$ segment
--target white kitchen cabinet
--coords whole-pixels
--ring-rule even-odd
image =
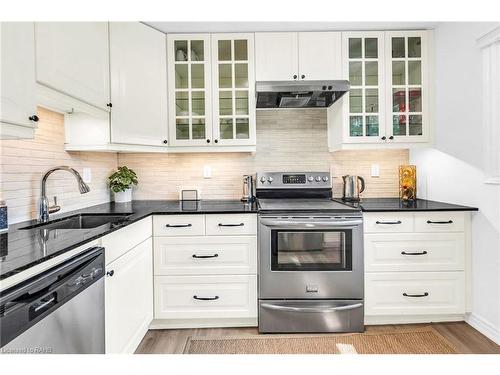
[[[342,77],[349,80],[351,85],[350,91],[338,102],[328,109],[329,149],[333,151],[340,149],[396,148],[409,148],[430,145],[430,121],[431,113],[429,103],[430,90],[429,79],[432,48],[432,31],[424,31],[350,32],[342,32]]]
[[[302,80],[328,80],[339,79],[341,72],[341,34],[337,32],[290,32],[280,33],[273,32],[269,33],[255,33],[256,81],[279,81]]]
[[[372,212],[364,213],[364,239],[365,289],[365,324],[424,323],[434,321],[450,321],[463,320],[465,313],[470,311],[471,291],[470,217],[467,212]]]
[[[109,26],[110,54],[111,100],[112,105],[111,118],[111,142],[116,143],[161,146],[167,146],[168,121],[167,114],[166,39],[165,34],[138,22],[111,22]]]
[[[149,238],[106,266],[105,295],[105,326],[106,332],[105,337],[106,353],[133,353],[144,336],[148,329],[153,317],[153,288],[152,255],[152,240]]]
[[[298,71],[300,80],[338,80],[341,76],[342,58],[341,41],[341,32],[298,32]]]
[[[256,81],[288,81],[298,79],[298,72],[299,68],[298,61],[298,34],[295,32],[272,32],[268,33],[255,33],[255,54],[256,76]]]
[[[0,104],[0,139],[17,138],[33,138],[37,120],[35,68],[34,23],[30,22],[2,22],[0,25],[1,43]]]
[[[202,276],[155,276],[155,317],[162,319],[210,319],[253,318],[257,317],[257,275],[204,275]]]
[[[104,110],[109,110],[110,97],[109,82],[109,56],[108,33],[108,23],[104,22],[36,22],[35,27],[36,65],[36,78],[38,82],[49,88]]]
[[[168,80],[169,124],[169,141],[171,146],[209,146],[212,141],[211,68],[210,34],[169,34],[167,38]]]
[[[213,113],[213,133],[214,143],[221,146],[248,145],[256,145],[255,92],[254,49],[254,34],[211,34],[212,61]]]
[[[202,238],[196,237],[156,237],[154,245],[154,257],[155,261],[154,268],[155,275],[194,275],[217,274],[257,274],[257,240],[255,236],[206,236]]]
[[[388,120],[386,124],[387,140],[394,143],[421,142],[427,142],[429,138],[429,95],[430,87],[428,83],[428,61],[429,57],[428,32],[424,31],[409,31],[399,32],[391,31],[386,33],[386,91],[387,113]]]

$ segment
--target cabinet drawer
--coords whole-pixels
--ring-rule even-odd
[[[254,214],[210,214],[206,216],[206,235],[256,235],[257,220],[257,216]]]
[[[465,258],[465,241],[463,233],[428,233],[430,234],[418,233],[409,235],[396,233],[390,234],[377,234],[365,234],[365,271],[372,271],[457,271],[464,270]]]
[[[397,232],[413,232],[414,228],[414,218],[412,213],[389,212],[389,213],[364,214],[364,229],[365,233],[376,232],[392,233]]]
[[[181,275],[204,274],[256,274],[257,264],[257,241],[255,236],[236,236],[232,237],[204,236],[202,237],[156,237],[154,244],[154,263],[155,275]]]
[[[465,223],[464,212],[431,212],[427,213],[415,213],[415,232],[463,232],[465,228]]]
[[[257,316],[257,275],[233,275],[229,276],[155,276],[155,319],[184,319],[207,318],[253,318]]]
[[[365,273],[365,281],[366,315],[399,315],[404,314],[408,315],[431,314],[460,314],[465,313],[465,280],[463,272],[415,272],[411,273]]]
[[[154,236],[200,236],[205,234],[205,215],[158,215],[153,217],[153,232]]]

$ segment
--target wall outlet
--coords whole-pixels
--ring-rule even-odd
[[[380,168],[378,164],[372,164],[371,167],[371,177],[379,177],[380,175]]]
[[[208,179],[212,178],[212,170],[211,166],[207,165],[206,164],[203,168],[203,178]]]
[[[85,183],[91,183],[91,169],[89,168],[83,168],[82,173],[82,178]]]

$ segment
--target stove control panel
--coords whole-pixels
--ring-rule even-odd
[[[257,173],[257,188],[279,188],[283,189],[294,188],[331,188],[330,175],[328,172],[265,172],[263,173]]]

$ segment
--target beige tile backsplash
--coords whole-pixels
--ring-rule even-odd
[[[0,187],[1,195],[8,205],[9,224],[37,217],[37,208],[40,191],[40,181],[43,174],[49,168],[60,165],[67,165],[76,169],[81,173],[83,167],[90,167],[92,172],[91,191],[86,194],[80,195],[74,176],[65,171],[56,171],[50,176],[47,183],[47,194],[51,203],[54,195],[58,197],[58,203],[62,208],[61,212],[76,209],[109,201],[110,197],[106,182],[106,178],[117,165],[117,157],[115,153],[65,152],[64,147],[64,116],[38,107],[38,113],[40,121],[33,140],[0,140],[0,147],[1,162],[0,167]]]
[[[257,153],[218,153],[180,154],[136,153],[125,154],[64,151],[64,120],[62,115],[39,107],[40,122],[34,140],[0,140],[1,167],[0,191],[9,208],[9,223],[36,218],[41,176],[45,170],[58,165],[69,165],[81,172],[85,166],[92,169],[91,193],[79,195],[74,177],[66,172],[55,172],[49,179],[47,191],[49,197],[56,195],[64,211],[80,208],[109,201],[110,196],[106,178],[117,165],[127,165],[137,172],[140,184],[134,189],[134,199],[177,199],[181,188],[200,188],[203,199],[240,199],[242,175],[263,171],[299,171],[303,170],[332,171],[334,195],[341,195],[341,175],[346,174],[357,174],[366,178],[367,187],[363,197],[398,196],[398,165],[408,162],[408,150],[347,151],[327,152],[326,110],[278,110],[257,112]],[[380,178],[369,177],[371,164],[380,164]],[[203,168],[206,164],[212,168],[212,179],[203,179]]]
[[[341,175],[346,174],[357,174],[366,178],[367,187],[363,197],[398,197],[398,165],[408,163],[408,150],[338,151],[331,154],[328,150],[326,127],[326,111],[315,109],[305,110],[290,110],[257,111],[257,152],[253,154],[244,153],[160,154],[118,154],[118,165],[127,165],[138,173],[140,183],[134,192],[134,199],[177,199],[181,188],[199,188],[204,199],[216,199],[240,198],[242,193],[241,179],[243,174],[252,174],[258,171],[332,171],[334,194],[340,197],[342,189]],[[371,164],[378,164],[380,168],[380,178],[370,178]],[[212,168],[212,179],[203,179],[203,168],[206,164]]]

